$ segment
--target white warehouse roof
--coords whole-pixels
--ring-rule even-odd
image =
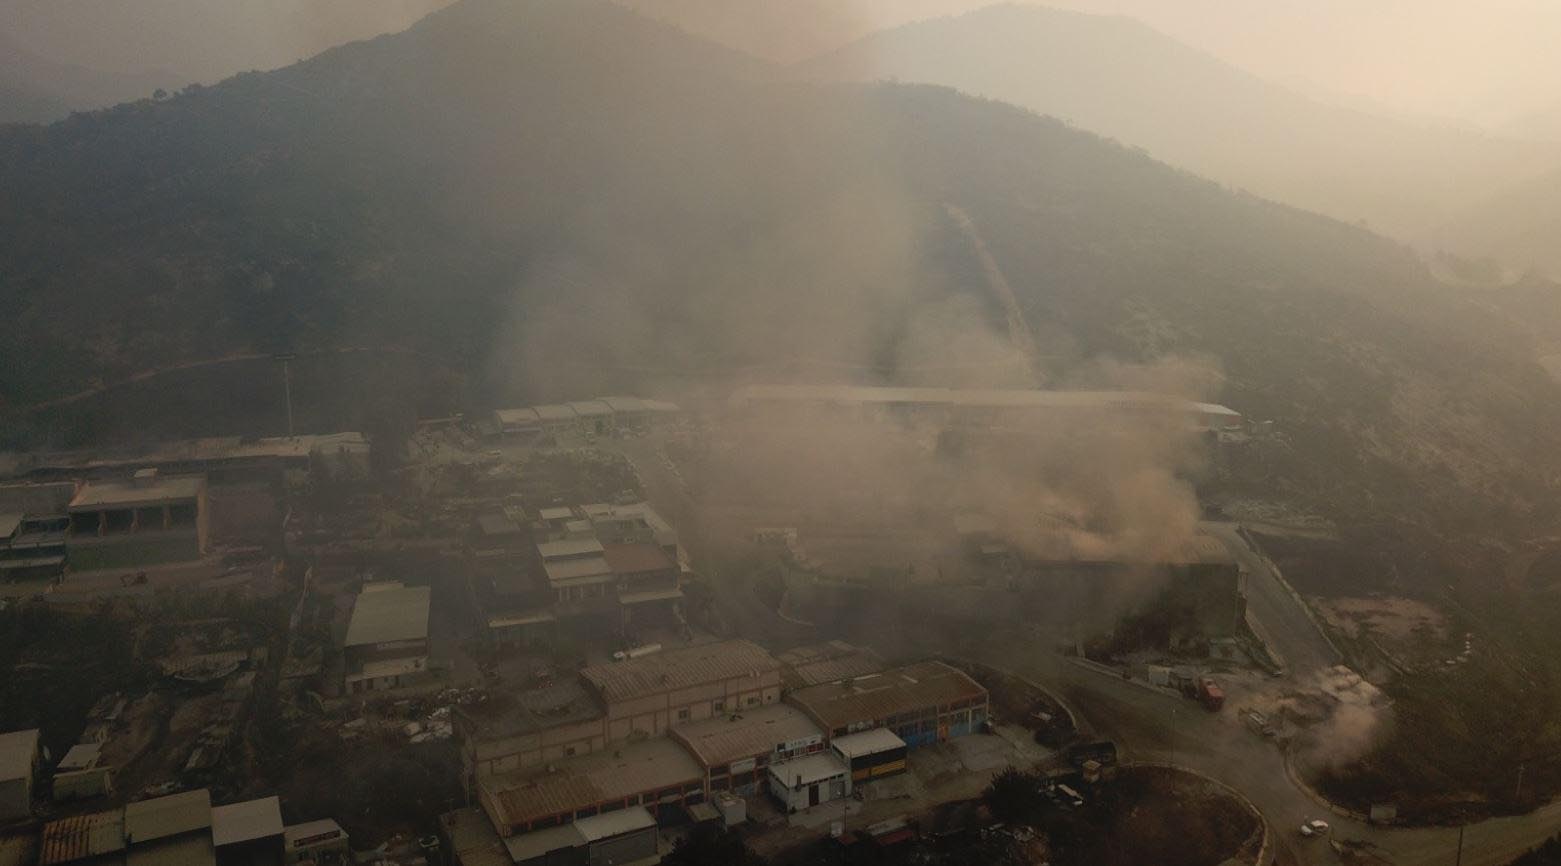
[[[357,598],[351,616],[344,646],[349,647],[422,639],[427,638],[431,595],[431,587],[405,587],[398,584],[366,584]]]

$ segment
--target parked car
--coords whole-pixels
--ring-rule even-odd
[[[1328,835],[1331,826],[1325,821],[1318,819],[1312,819],[1302,824],[1300,830],[1301,835],[1305,837],[1319,837]]]

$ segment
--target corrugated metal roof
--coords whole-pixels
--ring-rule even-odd
[[[0,514],[0,538],[8,538],[14,534],[20,525],[24,515],[20,512],[6,512]]]
[[[828,730],[879,722],[890,717],[974,698],[986,699],[986,690],[964,673],[942,662],[926,661],[872,675],[800,689],[789,694],[786,700],[801,708]]]
[[[602,397],[599,401],[607,404],[615,413],[633,413],[646,411],[645,401],[636,397]]]
[[[584,842],[591,843],[638,831],[657,827],[657,820],[644,807],[634,807],[578,820],[573,826]]]
[[[588,667],[580,671],[581,678],[593,685],[607,702],[618,702],[714,682],[755,677],[780,670],[780,663],[761,647],[746,640],[732,640],[677,649],[626,661]]]
[[[538,552],[544,560],[581,557],[600,554],[604,551],[602,544],[596,538],[577,538],[543,542],[537,545]]]
[[[908,747],[903,740],[887,728],[877,728],[869,731],[834,738],[831,743],[832,748],[848,758],[853,758]]]
[[[344,646],[350,647],[427,638],[431,595],[431,587],[393,587],[374,589],[367,587],[358,595],[351,617]]]
[[[832,641],[823,644],[800,647],[777,655],[785,667],[784,675],[788,688],[800,688],[880,672],[886,667],[882,658],[869,650],[838,641]]]
[[[552,583],[595,577],[611,578],[614,573],[603,556],[593,556],[589,558],[546,561],[543,566],[547,579]]]
[[[537,423],[540,419],[537,412],[534,408],[527,407],[523,408],[497,410],[495,414],[500,424],[504,426],[524,426]]]
[[[52,866],[86,858],[121,851],[125,848],[124,827],[124,809],[113,810],[71,817],[48,823],[43,827],[41,848],[39,866]]]
[[[545,521],[566,520],[573,519],[575,515],[573,509],[565,506],[553,507],[539,509],[539,518]]]
[[[283,827],[278,796],[273,796],[244,802],[214,807],[211,814],[212,834],[214,843],[219,846],[282,835]]]
[[[668,570],[674,566],[661,548],[654,544],[640,543],[608,544],[603,546],[603,555],[607,564],[615,574],[625,575]]]
[[[207,484],[204,475],[160,476],[151,481],[122,480],[88,481],[77,493],[70,503],[69,510],[74,511],[96,508],[127,508],[132,506],[182,502],[197,499]]]
[[[572,813],[583,807],[665,789],[703,783],[704,771],[682,747],[669,739],[659,738],[622,746],[618,749],[600,751],[562,762],[554,773],[515,774],[491,778],[483,783],[500,810],[501,825],[515,826],[552,815]]]
[[[550,404],[532,407],[543,421],[570,421],[575,420],[577,416],[573,409],[567,405]]]
[[[125,809],[125,833],[128,840],[134,845],[212,826],[212,813],[209,790],[201,789],[128,804]]]
[[[31,729],[0,734],[0,782],[30,777],[38,751],[39,730]]]
[[[579,417],[593,417],[610,416],[613,411],[609,405],[599,400],[592,400],[588,401],[578,401],[567,404]]]
[[[736,761],[774,752],[781,744],[815,735],[821,736],[825,733],[801,710],[785,704],[773,704],[674,727],[671,735],[682,742],[706,768],[723,767]]]

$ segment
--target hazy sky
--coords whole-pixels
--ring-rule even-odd
[[[1499,128],[1532,113],[1561,107],[1561,0],[1054,0],[1050,5],[1086,11],[1129,15],[1260,75],[1345,101],[1404,113],[1440,115]],[[0,35],[31,52],[56,60],[113,71],[166,70],[208,82],[245,69],[283,65],[339,42],[402,28],[449,0],[0,0]],[[629,5],[664,13],[754,50],[789,60],[860,34],[869,27],[989,5],[981,0],[624,0]]]

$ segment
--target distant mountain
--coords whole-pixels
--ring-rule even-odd
[[[64,117],[72,111],[93,109],[137,98],[150,97],[157,88],[175,89],[185,83],[176,76],[166,73],[117,74],[82,66],[52,61],[39,56],[5,39],[0,37],[0,123],[47,123]]]
[[[1212,358],[1229,380],[1222,399],[1254,418],[1274,420],[1282,436],[1246,452],[1236,494],[1287,499],[1332,516],[1399,581],[1482,573],[1491,538],[1514,538],[1555,518],[1561,464],[1561,391],[1534,363],[1530,336],[1430,277],[1411,251],[1346,224],[1229,190],[1053,120],[934,86],[800,85],[761,63],[597,0],[462,0],[402,33],[339,47],[298,65],[41,126],[0,129],[0,392],[11,411],[0,423],[11,442],[48,434],[21,408],[104,380],[229,354],[383,345],[499,388],[518,383],[552,394],[626,392],[668,381],[725,382],[742,376],[948,384],[953,377],[988,377],[1005,316],[951,204],[966,214],[1032,322],[1056,383],[1098,359]]]
[[[208,0],[148,0],[129,4],[118,0],[59,0],[40,3],[0,3],[0,122],[49,122],[75,110],[89,110],[149,96],[158,88],[172,91],[194,82],[211,83],[243,71],[285,65],[346,42],[400,30],[451,0],[269,0],[263,3],[213,3]]]
[[[1378,116],[1315,101],[1251,75],[1128,18],[1084,14],[1026,5],[999,5],[954,17],[929,20],[874,34],[800,66],[808,76],[830,79],[889,79],[943,84],[1059,117],[1076,126],[1146,149],[1151,155],[1232,186],[1352,222],[1359,220],[1402,237],[1415,238],[1493,190],[1535,175],[1561,161],[1552,148],[1483,136],[1471,131]]]

